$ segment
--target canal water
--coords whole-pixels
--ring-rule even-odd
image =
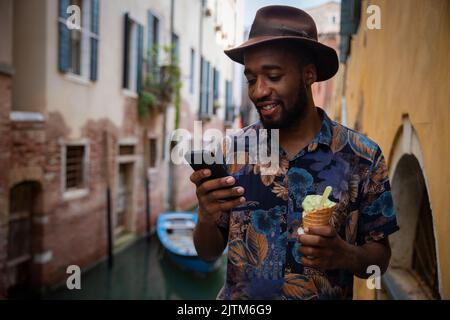
[[[172,263],[165,254],[157,238],[153,236],[150,241],[142,239],[114,256],[114,266],[109,268],[106,260],[81,275],[81,290],[70,290],[65,287],[57,290],[49,295],[47,299],[158,299],[162,300],[195,299],[215,299],[224,282],[226,267],[226,257],[221,257],[221,266],[217,271],[206,276],[190,273],[181,269]]]

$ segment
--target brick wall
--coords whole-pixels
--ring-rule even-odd
[[[8,229],[8,200],[9,196],[8,189],[8,172],[10,152],[10,130],[9,115],[11,107],[11,88],[12,82],[10,77],[0,73],[0,299],[6,296],[7,279],[6,278],[7,241]]]

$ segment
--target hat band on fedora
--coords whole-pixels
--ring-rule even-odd
[[[249,35],[249,39],[254,37],[267,36],[294,36],[317,40],[312,37],[306,32],[302,30],[297,30],[290,28],[286,25],[282,25],[266,24],[267,25],[257,24],[258,25],[253,24]]]

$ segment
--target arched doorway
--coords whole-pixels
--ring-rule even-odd
[[[33,253],[36,252],[38,244],[36,240],[36,231],[33,225],[33,218],[37,212],[40,205],[40,199],[41,189],[39,183],[26,181],[15,185],[10,191],[10,202],[8,242],[7,263],[8,289],[8,297],[13,299],[16,298],[24,298],[28,297],[32,294],[33,278]]]
[[[401,230],[390,237],[392,250],[392,256],[390,266],[383,278],[383,285],[393,299],[441,299],[439,284],[440,280],[438,258],[436,253],[438,245],[435,237],[433,216],[430,201],[421,149],[418,137],[407,116],[405,116],[403,126],[399,133],[394,145],[393,153],[391,155],[391,173],[390,171],[392,193],[397,214],[397,220]]]

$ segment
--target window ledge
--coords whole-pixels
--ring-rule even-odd
[[[89,190],[86,188],[84,189],[78,189],[66,191],[63,194],[63,200],[65,201],[69,201],[79,199],[84,197],[88,195],[89,194]]]
[[[44,116],[42,113],[38,112],[15,111],[11,111],[10,114],[10,120],[14,122],[44,122],[45,120]]]
[[[154,167],[148,167],[147,170],[148,175],[151,175],[152,176],[160,172],[159,164],[158,164]]]
[[[209,121],[213,118],[212,117],[211,115],[206,113],[203,113],[199,115],[199,120],[205,121]]]
[[[134,98],[137,99],[138,97],[138,96],[137,92],[127,89],[123,89],[122,92],[126,97]]]
[[[64,75],[65,79],[66,79],[75,83],[83,85],[88,86],[91,84],[91,81],[84,77],[76,74],[71,73],[67,73]]]
[[[392,299],[397,300],[426,300],[430,299],[430,295],[424,289],[421,285],[419,281],[413,275],[409,270],[401,268],[390,268],[382,277],[382,284],[387,293]]]

